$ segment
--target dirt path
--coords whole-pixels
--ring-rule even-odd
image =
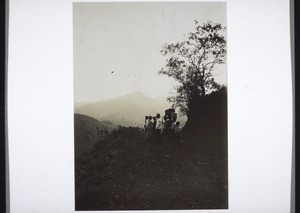
[[[227,159],[206,159],[198,152],[190,153],[184,144],[176,144],[169,142],[165,142],[157,144],[144,140],[143,135],[134,135],[127,138],[122,136],[114,139],[114,143],[110,142],[110,146],[100,146],[84,159],[76,162],[76,174],[78,174],[76,180],[76,209],[93,210],[102,210],[125,209],[129,210],[138,209],[212,209],[227,208]]]

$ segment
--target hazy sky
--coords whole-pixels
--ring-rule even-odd
[[[208,21],[217,22],[226,27],[226,3],[161,3],[74,3],[73,12],[74,19],[73,23],[74,31],[74,98],[76,102],[85,101],[99,101],[137,91],[141,92],[152,97],[169,94],[170,92],[174,92],[175,81],[167,76],[158,75],[157,73],[165,64],[166,58],[162,56],[160,52],[162,44],[181,41],[186,37],[182,35],[195,30],[194,20],[198,20],[200,23]],[[221,83],[226,83],[227,79],[226,65],[221,65],[215,71],[215,79]]]

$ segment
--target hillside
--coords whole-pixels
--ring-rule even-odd
[[[145,95],[139,92],[135,92],[127,95],[99,102],[83,104],[77,103],[79,107],[75,108],[75,113],[87,115],[95,118],[99,120],[106,120],[114,122],[112,123],[128,126],[140,126],[140,127],[144,125],[144,115],[154,115],[157,113],[163,114],[165,109],[169,108],[172,105],[164,98],[160,97],[156,98],[152,98]],[[182,117],[178,119],[183,123],[185,122],[186,118]]]
[[[227,91],[226,86],[219,91],[214,92],[207,96],[196,99],[192,106],[190,104],[190,110],[188,113],[189,118],[183,130],[183,134],[188,140],[191,144],[195,144],[201,146],[201,149],[208,151],[213,155],[218,155],[227,156],[227,140],[228,136],[227,121]]]
[[[75,166],[75,186],[76,210],[147,210],[196,209],[224,209],[228,208],[227,170],[227,158],[214,158],[210,156],[203,150],[188,146],[189,142],[179,143],[175,143],[171,141],[163,141],[159,144],[144,140],[145,133],[142,129],[130,127],[119,127],[97,143],[90,153],[76,159]]]
[[[84,115],[79,114],[75,114],[74,117],[74,128],[75,136],[74,134],[75,144],[75,157],[88,152],[93,148],[96,143],[97,142],[101,139],[101,135],[97,134],[97,127],[101,128],[99,129],[105,128],[110,129],[110,130],[114,128],[114,124],[112,122],[108,121],[103,121],[101,122],[94,118]]]

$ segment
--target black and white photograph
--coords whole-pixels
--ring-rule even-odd
[[[228,209],[227,109],[227,49],[226,2],[152,3],[73,3],[74,102],[75,210],[150,210],[211,209]]]
[[[7,21],[6,74],[6,126],[5,135],[6,211],[11,213],[52,212],[165,212],[272,213],[295,212],[294,178],[295,172],[295,142],[294,73],[292,1],[286,0],[274,1],[268,0],[192,1],[154,1],[150,2],[47,0],[10,0],[6,9]]]

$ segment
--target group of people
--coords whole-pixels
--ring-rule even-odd
[[[150,141],[159,142],[162,140],[162,137],[165,137],[165,139],[170,139],[175,142],[181,142],[181,134],[180,123],[178,120],[176,123],[177,115],[175,112],[168,113],[171,111],[166,110],[166,114],[165,116],[161,118],[160,114],[158,112],[156,116],[145,116],[145,125],[144,125],[146,133],[146,139]]]

